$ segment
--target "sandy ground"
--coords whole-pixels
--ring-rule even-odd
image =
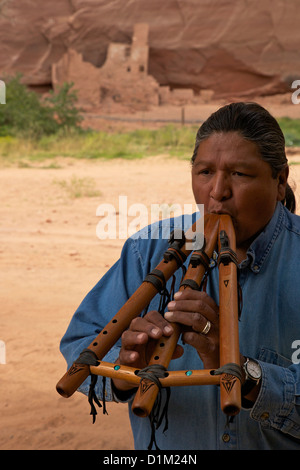
[[[99,413],[96,423],[92,425],[87,398],[77,393],[68,399],[60,397],[55,390],[55,385],[65,371],[65,362],[59,351],[59,342],[67,327],[73,313],[82,299],[98,280],[118,258],[123,240],[100,240],[96,235],[96,228],[100,218],[96,214],[97,207],[104,203],[111,203],[119,213],[119,195],[127,195],[129,205],[141,202],[149,208],[151,203],[185,203],[194,204],[190,187],[190,170],[188,162],[158,156],[136,161],[97,161],[89,162],[60,159],[55,160],[56,168],[49,168],[47,162],[28,168],[0,168],[1,211],[0,226],[0,254],[1,264],[0,297],[1,301],[0,336],[6,347],[6,364],[0,364],[0,450],[109,449],[133,449],[133,442],[127,412],[127,405],[108,403],[108,417]],[[91,177],[99,194],[92,197],[71,197],[66,187],[76,177],[86,181]],[[291,180],[300,188],[300,165],[291,165]],[[290,162],[300,161],[299,153],[296,149],[290,156]]]
[[[97,207],[103,203],[112,203],[118,212],[120,194],[128,196],[128,207],[137,202],[149,205],[154,202],[193,202],[190,190],[189,163],[160,157],[155,157],[139,161],[85,162],[58,160],[59,169],[35,168],[2,168],[0,172],[1,203],[0,238],[1,273],[0,290],[1,305],[0,328],[0,339],[6,344],[6,364],[0,364],[0,390],[1,400],[0,449],[132,449],[133,443],[127,413],[127,406],[120,404],[108,404],[109,417],[99,414],[94,426],[89,415],[90,410],[87,400],[83,395],[77,393],[68,399],[60,397],[55,390],[55,385],[65,371],[65,362],[59,351],[59,342],[66,329],[74,311],[88,291],[117,259],[124,240],[110,240],[100,241],[96,234],[96,228],[100,218],[96,216]],[[84,179],[93,178],[100,196],[72,198],[60,182],[70,182],[74,176]]]

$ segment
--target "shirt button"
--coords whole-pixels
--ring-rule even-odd
[[[269,418],[269,413],[267,412],[265,412],[261,414],[260,418],[263,420],[265,420]]]
[[[259,269],[259,266],[258,265],[254,265],[253,269],[256,273]]]
[[[230,435],[228,433],[224,433],[222,437],[223,442],[224,442],[226,443],[230,441]]]

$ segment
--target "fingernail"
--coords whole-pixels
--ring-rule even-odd
[[[164,333],[166,333],[167,334],[172,332],[174,330],[169,326],[165,326],[163,329]]]
[[[176,304],[175,301],[172,301],[168,303],[168,307],[170,308],[174,308]]]
[[[164,315],[165,318],[167,319],[171,319],[173,315],[172,312],[166,312]]]
[[[177,299],[182,295],[182,292],[177,292],[174,294],[174,298]]]
[[[151,331],[153,335],[158,335],[160,331],[158,330],[160,329],[155,328],[154,327]]]

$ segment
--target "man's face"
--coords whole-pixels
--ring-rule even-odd
[[[253,239],[265,226],[272,217],[277,201],[284,199],[286,178],[284,183],[281,177],[273,179],[270,165],[261,159],[259,150],[254,143],[246,140],[238,132],[215,133],[200,143],[195,161],[192,170],[192,186],[196,204],[204,204],[204,213],[222,213],[229,214],[232,218],[236,233],[237,247],[246,251]]]

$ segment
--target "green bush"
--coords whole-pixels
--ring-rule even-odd
[[[286,146],[288,147],[293,146],[300,146],[300,120],[298,119],[292,119],[287,117],[283,117],[278,119],[279,124],[284,134],[286,142]]]
[[[67,131],[78,127],[83,118],[80,114],[80,110],[78,110],[76,106],[77,100],[77,95],[75,91],[71,91],[72,86],[73,88],[73,83],[65,83],[60,87],[59,87],[57,92],[50,91],[49,96],[45,101],[50,103],[51,108],[55,115],[56,120],[59,127]]]
[[[21,83],[21,75],[5,80],[6,84],[6,104],[0,106],[0,135],[4,136],[7,135],[18,136],[28,138],[38,139],[45,135],[49,135],[54,134],[60,131],[64,132],[78,127],[81,120],[80,112],[75,105],[77,100],[76,93],[70,91],[73,84],[66,83],[56,92],[50,92],[48,98],[44,99],[40,97]]]

